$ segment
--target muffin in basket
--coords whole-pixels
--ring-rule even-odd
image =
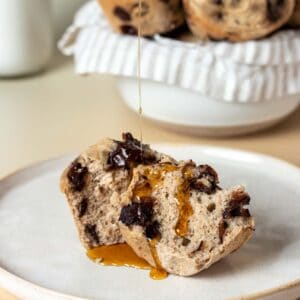
[[[240,1],[236,0],[216,0],[212,1],[206,0],[183,0],[188,25],[193,33],[202,39],[205,35],[214,39],[226,39],[230,41],[237,42],[261,38],[264,37],[280,28],[289,21],[294,11],[295,5],[295,0],[281,0],[277,1],[269,0]]]
[[[139,10],[139,2],[136,0],[98,0],[113,29],[120,33],[134,35],[138,34],[139,19],[140,19],[141,35],[146,36],[150,36],[159,33],[165,33],[171,31],[184,23],[184,15],[181,0],[175,0],[166,1],[156,0],[145,0],[141,1],[141,10]]]

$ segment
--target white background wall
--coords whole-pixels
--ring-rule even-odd
[[[88,1],[86,0],[51,0],[53,5],[54,23],[55,29],[55,33],[57,40],[62,34],[67,26],[71,24],[73,17],[76,11],[80,6],[86,2]]]

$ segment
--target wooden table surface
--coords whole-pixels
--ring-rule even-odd
[[[81,77],[74,75],[72,61],[56,55],[51,66],[43,73],[32,77],[0,80],[0,177],[32,163],[71,152],[77,152],[101,138],[107,136],[119,138],[122,131],[130,131],[137,135],[139,131],[139,118],[125,106],[115,86],[114,78],[107,75],[96,75]],[[148,121],[143,121],[143,128],[144,140],[148,143],[180,143],[205,144],[242,149],[271,155],[288,161],[293,164],[300,166],[300,111],[299,109],[283,123],[273,128],[257,134],[232,138],[207,138],[185,135],[163,129]],[[12,299],[10,295],[6,295],[0,290],[0,299]]]

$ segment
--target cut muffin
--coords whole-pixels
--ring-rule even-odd
[[[134,139],[130,133],[125,133],[122,141],[118,141],[107,138],[92,146],[78,156],[64,172],[61,178],[60,186],[62,191],[66,196],[78,230],[80,239],[86,249],[90,249],[102,245],[109,245],[124,242],[119,229],[118,220],[120,213],[120,195],[126,191],[132,176],[132,169],[139,164],[151,164],[164,161],[173,162],[175,161],[170,157],[152,150],[148,145],[142,145],[138,140]]]
[[[210,166],[204,165],[196,166],[193,161],[180,163],[176,165],[161,163],[150,166],[139,166],[134,170],[133,177],[127,192],[122,196],[122,208],[119,220],[121,232],[125,240],[134,250],[138,255],[146,260],[153,266],[171,273],[183,276],[193,275],[207,268],[214,263],[242,246],[252,235],[254,228],[254,221],[249,211],[245,206],[249,204],[250,198],[243,187],[239,186],[223,191],[218,185],[218,175]]]

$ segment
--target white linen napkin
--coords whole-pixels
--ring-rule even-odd
[[[281,30],[270,37],[259,40],[240,43],[220,42],[209,42],[189,43],[175,40],[157,35],[153,40],[142,38],[141,73],[142,78],[189,89],[219,100],[229,102],[251,102],[272,101],[287,95],[300,94],[300,30]],[[135,77],[137,68],[137,37],[116,34],[111,29],[97,2],[93,0],[84,5],[75,16],[73,24],[68,28],[58,45],[60,50],[66,55],[74,55],[76,72],[80,74],[101,73],[109,73],[114,75]]]

